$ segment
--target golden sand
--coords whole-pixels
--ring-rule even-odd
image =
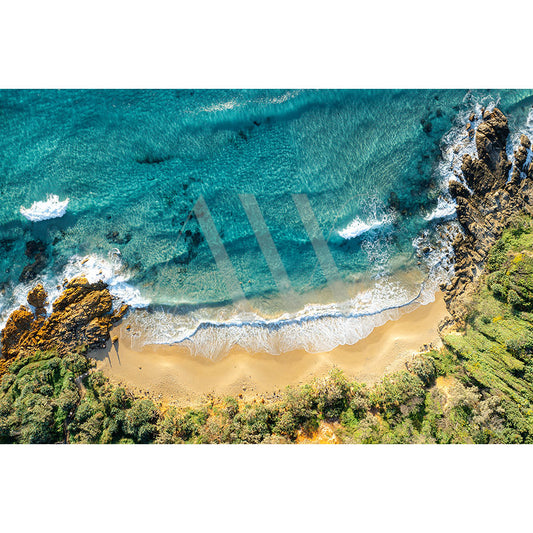
[[[311,353],[300,350],[277,355],[262,353],[250,353],[238,347],[233,348],[227,356],[215,361],[197,356],[192,356],[186,348],[178,346],[148,345],[139,350],[132,349],[130,338],[119,324],[111,333],[111,338],[118,336],[118,342],[108,344],[108,348],[90,353],[97,361],[97,366],[113,383],[120,384],[141,395],[146,395],[166,403],[185,402],[193,405],[201,402],[206,397],[239,396],[246,400],[261,396],[269,396],[291,385],[297,385],[326,374],[335,366],[343,370],[348,377],[368,382],[376,381],[385,373],[403,368],[407,358],[425,345],[440,346],[441,341],[438,332],[438,325],[447,314],[442,294],[437,292],[435,301],[405,314],[374,329],[369,336],[353,345],[340,346],[329,352]]]

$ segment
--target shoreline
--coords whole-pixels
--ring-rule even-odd
[[[379,379],[386,373],[400,369],[408,358],[428,346],[438,347],[442,344],[437,327],[448,314],[442,292],[437,292],[433,302],[405,311],[396,319],[392,319],[374,329],[370,334],[353,345],[343,345],[327,352],[310,353],[303,350],[297,350],[278,355],[263,353],[251,353],[237,346],[233,348],[228,355],[215,361],[198,356],[193,356],[186,347],[173,345],[146,345],[140,350],[131,349],[131,336],[125,334],[123,325],[117,324],[111,332],[111,338],[119,337],[115,344],[108,340],[106,348],[92,351],[88,357],[97,361],[97,368],[115,384],[123,386],[132,392],[164,403],[173,404],[185,402],[189,405],[199,404],[208,399],[227,396],[233,396],[248,401],[256,399],[275,398],[285,387],[308,383],[311,379],[326,376],[333,367],[340,368],[350,378],[370,383]]]

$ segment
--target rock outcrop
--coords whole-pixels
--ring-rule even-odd
[[[533,214],[533,206],[530,202],[533,197],[533,165],[525,168],[532,142],[523,134],[519,146],[514,155],[514,164],[508,159],[506,150],[509,131],[507,117],[496,107],[492,112],[485,111],[481,122],[475,133],[475,143],[477,150],[477,159],[465,154],[463,158],[461,170],[464,178],[464,184],[456,180],[450,182],[449,189],[457,204],[457,218],[463,230],[463,234],[457,236],[453,244],[455,255],[455,275],[448,285],[443,288],[448,309],[455,320],[460,322],[464,314],[466,300],[475,287],[472,283],[482,271],[490,249],[507,225],[512,216],[525,211]]]
[[[1,339],[2,347],[2,359],[10,359],[40,350],[55,350],[60,356],[84,346],[90,348],[105,347],[112,324],[124,316],[128,309],[128,305],[124,305],[117,311],[112,313],[112,297],[104,282],[89,283],[84,277],[72,279],[66,286],[64,292],[52,303],[53,311],[47,318],[45,309],[47,294],[42,285],[38,285],[28,293],[28,304],[35,308],[35,314],[27,306],[22,306],[11,314],[2,333]]]
[[[35,308],[36,315],[46,315],[46,311],[45,307],[47,304],[47,294],[42,284],[38,284],[37,286],[28,293],[27,298],[28,303]]]

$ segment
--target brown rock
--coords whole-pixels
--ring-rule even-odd
[[[23,306],[13,312],[8,319],[5,327],[2,332],[1,343],[2,341],[2,356],[5,358],[10,358],[16,355],[16,347],[25,334],[29,332],[34,319],[34,314],[27,308]]]
[[[468,190],[463,184],[456,180],[451,180],[449,183],[449,191],[452,197],[455,198],[461,197],[466,198],[470,197],[470,192]]]
[[[56,350],[60,356],[84,346],[91,348],[105,346],[112,324],[112,298],[105,283],[99,282],[91,284],[84,278],[76,278],[67,283],[63,292],[53,303],[53,313],[47,318],[35,318],[28,308],[22,307],[12,313],[2,333],[2,357],[10,358],[37,350]],[[46,293],[41,286],[36,286],[28,295],[28,302],[38,308],[42,308],[46,299]]]
[[[39,284],[29,292],[27,296],[27,300],[30,305],[36,308],[44,308],[47,303],[47,294],[42,285],[43,284]]]
[[[497,107],[491,112],[485,112],[483,119],[476,132],[476,146],[479,158],[487,164],[491,169],[495,169],[502,153],[505,154],[506,140],[509,134],[508,122],[506,117]]]
[[[125,315],[129,309],[129,305],[125,304],[123,304],[120,308],[119,310],[114,312],[111,318],[112,322],[116,322],[122,319]]]
[[[506,143],[509,132],[507,119],[499,109],[495,108],[492,112],[486,111],[482,113],[483,120],[476,130],[475,137],[478,159],[467,154],[463,158],[461,169],[464,179],[472,194],[459,181],[451,180],[449,187],[450,193],[457,203],[457,218],[464,231],[464,235],[458,235],[453,242],[455,257],[455,276],[445,288],[444,298],[448,309],[456,321],[460,323],[465,310],[466,299],[473,288],[486,260],[489,249],[496,241],[513,216],[523,210],[533,211],[533,207],[529,203],[533,195],[533,187],[530,180],[521,179],[523,169],[531,142],[526,136],[522,136],[520,146],[514,155],[516,163],[509,183],[508,178],[512,163],[508,160],[506,152]]]

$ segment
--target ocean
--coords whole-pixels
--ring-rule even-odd
[[[280,354],[297,348],[315,352],[357,342],[387,320],[397,318],[404,307],[432,302],[439,285],[453,276],[452,238],[459,230],[446,184],[458,172],[463,153],[475,153],[475,146],[464,130],[471,113],[497,104],[509,118],[511,131],[510,155],[521,133],[533,134],[532,90],[190,90],[0,90],[0,323],[2,327],[10,311],[23,303],[28,289],[42,281],[52,300],[61,290],[63,280],[78,275],[108,281],[117,306],[126,301],[133,309],[126,319],[135,346],[148,343],[183,344],[199,357],[218,358],[237,344],[250,351]]]

